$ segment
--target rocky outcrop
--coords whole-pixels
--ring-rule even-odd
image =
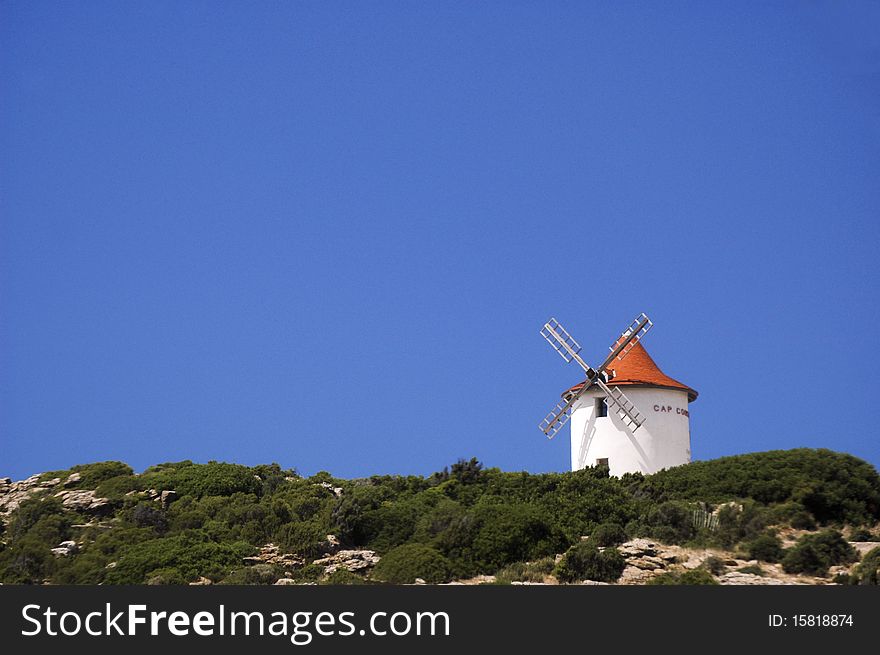
[[[159,500],[164,510],[168,508],[172,502],[178,499],[178,493],[173,490],[163,490],[159,495]]]
[[[63,541],[57,547],[50,549],[55,557],[66,557],[75,554],[79,549],[77,543],[71,540]]]
[[[327,482],[320,482],[318,485],[327,489],[337,497],[341,497],[343,493],[343,489],[340,487],[335,487],[331,484]]]
[[[258,555],[254,556],[245,557],[244,562],[252,565],[261,564],[268,564],[280,566],[286,568],[300,568],[305,564],[305,560],[301,556],[291,553],[281,553],[279,547],[272,543],[268,543],[261,547]]]
[[[46,491],[47,487],[41,486],[39,480],[41,475],[37,474],[21,481],[14,482],[9,478],[3,478],[0,484],[0,514],[9,514],[19,507],[23,501],[40,493]]]
[[[60,476],[41,481],[41,475],[37,474],[19,482],[13,482],[8,478],[0,479],[0,514],[9,514],[19,507],[24,500],[46,493],[50,493],[58,487],[68,487],[79,483],[82,477],[80,473],[75,472],[68,475],[63,484]],[[53,494],[60,499],[64,508],[68,510],[100,514],[109,512],[112,508],[109,499],[98,497],[93,490],[84,490],[64,489]]]
[[[664,573],[682,559],[682,553],[680,548],[673,546],[663,546],[651,540],[639,538],[626,542],[617,548],[626,561],[626,566],[618,582],[625,585],[644,584],[657,575]]]
[[[97,497],[95,491],[91,490],[64,490],[53,495],[61,500],[65,509],[82,512],[99,514],[104,513],[112,509],[111,502],[108,498]]]
[[[152,501],[158,502],[161,504],[163,509],[168,509],[171,503],[178,499],[178,493],[173,490],[165,490],[161,491],[156,489],[149,489],[144,491],[134,490],[130,491],[125,494],[127,496],[142,496]]]
[[[334,555],[313,561],[315,564],[323,566],[325,575],[329,575],[340,569],[346,570],[352,572],[365,572],[373,567],[380,561],[381,557],[371,550],[341,550]]]
[[[785,580],[736,571],[730,571],[720,576],[718,580],[722,585],[747,585],[751,586],[760,585],[800,585],[805,583],[789,580]]]

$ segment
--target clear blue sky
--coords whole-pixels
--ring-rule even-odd
[[[169,460],[268,462],[347,477],[386,473],[427,474],[465,456],[508,470],[550,471],[568,468],[567,431],[549,443],[535,427],[564,389],[580,379],[537,334],[542,323],[553,314],[582,342],[588,361],[598,361],[616,334],[641,310],[656,322],[644,344],[663,370],[701,392],[691,409],[693,454],[697,460],[750,451],[807,446],[847,451],[878,465],[878,289],[880,285],[880,7],[879,3],[291,2],[0,3],[0,474],[15,477],[96,460],[123,459],[138,469]]]

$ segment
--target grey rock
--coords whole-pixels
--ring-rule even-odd
[[[752,574],[731,571],[721,576],[719,579],[720,584],[725,585],[745,585],[756,586],[779,585],[801,585],[802,583],[777,579],[769,577],[764,577]]]
[[[327,482],[320,482],[319,485],[331,491],[336,497],[341,497],[343,493],[343,489],[340,487],[335,487],[331,484]]]
[[[110,508],[110,500],[106,498],[97,497],[94,490],[65,490],[55,494],[55,497],[60,498],[65,509],[80,511],[99,513],[104,511]]]
[[[656,543],[647,539],[637,538],[624,543],[618,547],[618,550],[624,558],[648,556],[653,556],[657,554],[658,547]]]
[[[76,542],[71,540],[66,541],[62,541],[58,547],[50,549],[55,557],[65,557],[73,554],[78,551],[78,546]]]
[[[291,553],[281,553],[279,547],[272,543],[268,543],[261,547],[258,555],[254,556],[245,557],[244,562],[250,564],[268,564],[281,566],[287,568],[297,568],[301,567],[305,564],[305,560],[301,556]]]
[[[380,561],[381,557],[371,550],[341,550],[334,555],[313,561],[316,564],[325,567],[325,574],[329,575],[340,569],[344,569],[352,572],[363,571],[374,566]]]
[[[618,584],[625,585],[636,585],[643,584],[657,575],[654,572],[646,570],[633,566],[627,566],[624,570],[618,581]]]

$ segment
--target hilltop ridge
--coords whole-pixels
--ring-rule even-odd
[[[430,476],[380,476],[346,481],[321,472],[308,478],[274,464],[250,467],[220,462],[198,464],[188,461],[155,465],[138,474],[122,462],[101,462],[38,474],[17,482],[0,477],[0,582],[35,584],[239,584],[471,582],[669,584],[876,583],[880,553],[880,479],[876,468],[856,457],[827,450],[797,449],[748,454],[689,464],[650,475],[630,474],[615,479],[602,467],[564,473],[533,474],[486,469],[476,459],[462,460]]]

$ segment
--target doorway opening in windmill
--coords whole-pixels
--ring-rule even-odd
[[[607,458],[597,458],[596,461],[596,467],[609,467],[609,459]]]
[[[595,416],[598,418],[607,417],[607,405],[604,397],[600,397],[595,399]]]

